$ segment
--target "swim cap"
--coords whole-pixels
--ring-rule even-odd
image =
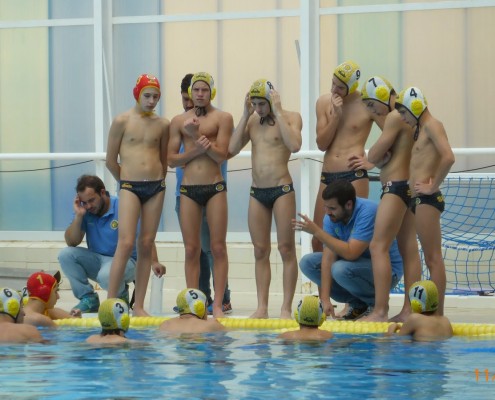
[[[22,299],[18,292],[16,290],[8,288],[0,288],[0,313],[8,315],[13,318],[16,323],[20,311]]]
[[[60,272],[57,271],[53,276],[41,271],[33,273],[28,279],[27,282],[27,288],[30,298],[38,299],[46,303],[48,302],[53,289],[55,289],[60,281]]]
[[[420,313],[429,312],[435,311],[438,307],[438,291],[436,286],[434,282],[430,280],[422,280],[414,283],[411,287],[409,291],[409,297],[411,305],[412,311],[416,313]]]
[[[186,314],[190,314],[194,315],[200,319],[203,319],[207,310],[206,306],[207,300],[205,295],[201,290],[195,289],[186,288],[179,293],[176,300],[177,306],[179,310],[180,315]]]
[[[362,100],[375,100],[381,103],[390,107],[390,98],[393,91],[394,93],[394,89],[389,81],[383,78],[378,76],[374,76],[367,80],[363,85],[361,92]]]
[[[322,304],[317,296],[305,296],[299,303],[294,313],[295,320],[301,325],[314,326],[321,326],[326,319],[326,315],[323,311]]]
[[[410,87],[400,92],[400,93],[396,101],[396,108],[399,109],[402,107],[406,108],[418,121],[424,111],[427,107],[427,103],[426,99],[419,88],[415,87]]]
[[[346,61],[338,66],[334,71],[334,75],[347,86],[348,90],[347,96],[348,95],[354,92],[358,87],[358,82],[361,73],[358,65],[353,61]]]
[[[28,286],[24,286],[22,290],[23,291],[19,291],[20,297],[21,295],[22,302],[24,306],[27,304],[29,297],[29,293],[27,287]]]
[[[210,96],[210,100],[214,99],[216,95],[216,89],[214,86],[214,82],[213,78],[209,73],[205,72],[199,72],[197,73],[196,73],[192,76],[190,85],[188,91],[190,98],[192,98],[192,89],[195,83],[199,81],[202,81],[208,84],[211,93]]]
[[[272,108],[272,106],[270,90],[274,89],[274,88],[271,82],[265,79],[257,79],[251,86],[249,93],[250,98],[263,98],[268,101],[270,106],[270,111]]]
[[[126,302],[118,298],[111,298],[102,302],[99,308],[98,313],[98,318],[102,327],[102,330],[105,331],[120,330],[124,332],[127,332],[130,323],[129,310]]]
[[[137,102],[139,102],[140,96],[143,89],[151,87],[154,88],[158,89],[159,93],[161,94],[160,84],[158,80],[155,76],[147,74],[141,74],[137,79],[136,84],[133,90],[133,95]]]

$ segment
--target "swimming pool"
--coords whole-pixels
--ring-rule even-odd
[[[386,399],[408,397],[425,399],[436,398],[493,398],[495,380],[495,340],[467,337],[455,337],[445,342],[423,343],[400,339],[388,339],[378,334],[368,335],[336,334],[335,338],[323,344],[301,343],[286,344],[276,338],[276,333],[264,331],[239,331],[193,336],[173,337],[158,333],[156,329],[131,329],[128,336],[143,342],[124,347],[96,348],[84,343],[85,338],[100,330],[84,328],[62,328],[53,331],[43,330],[43,335],[54,342],[46,345],[1,346],[0,398],[31,399],[241,399],[373,398]]]

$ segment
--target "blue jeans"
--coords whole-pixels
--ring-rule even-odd
[[[210,281],[214,265],[213,258],[210,246],[210,236],[209,229],[206,217],[206,208],[203,208],[203,212],[200,236],[201,247],[200,260],[199,288],[206,296],[208,300],[211,300],[211,286]],[[230,303],[230,291],[227,281],[222,304]],[[175,208],[178,218],[180,213],[180,195],[176,199],[176,206]]]
[[[58,259],[64,274],[69,280],[74,296],[79,299],[86,295],[94,293],[94,287],[88,282],[88,278],[98,283],[103,289],[107,290],[108,288],[110,271],[113,257],[102,255],[91,251],[84,247],[66,247],[59,252]],[[127,263],[124,276],[124,280],[119,289],[119,293],[123,293],[125,289],[125,284],[132,282],[135,278],[136,261],[131,257]]]
[[[367,258],[360,258],[356,260],[350,261],[339,259],[332,265],[331,272],[332,279],[331,288],[331,298],[341,303],[348,303],[355,308],[363,308],[369,306],[374,306],[375,300],[375,292],[371,259]],[[299,264],[302,273],[321,288],[321,268],[322,252],[308,254],[302,257]],[[393,273],[391,288],[395,287],[398,282],[397,276]]]

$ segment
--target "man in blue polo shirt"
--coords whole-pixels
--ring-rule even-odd
[[[74,295],[80,302],[72,309],[79,309],[82,313],[97,312],[99,307],[99,299],[89,279],[95,281],[104,289],[108,288],[110,269],[118,240],[118,209],[119,201],[117,197],[109,195],[100,177],[89,175],[83,175],[78,179],[76,189],[77,193],[73,203],[74,215],[72,222],[65,232],[65,241],[69,247],[62,249],[58,257],[64,275],[68,278]],[[129,303],[128,283],[134,281],[137,254],[135,247],[126,267],[125,276],[119,291],[121,298]],[[78,247],[86,234],[87,247]]]
[[[323,253],[311,253],[304,256],[300,262],[300,269],[309,279],[318,285],[321,302],[327,315],[335,316],[330,298],[342,303],[348,303],[351,307],[342,319],[353,320],[371,313],[374,305],[375,297],[373,274],[369,244],[373,236],[376,213],[378,205],[374,201],[357,197],[354,187],[347,181],[340,180],[334,182],[325,189],[322,194],[326,214],[323,223],[323,230],[305,215],[299,214],[303,218],[299,221],[293,220],[293,228],[312,234],[324,244]],[[403,265],[396,241],[394,239],[389,251],[392,268],[392,288],[397,284],[403,274]]]

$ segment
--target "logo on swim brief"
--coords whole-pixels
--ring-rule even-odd
[[[133,188],[132,184],[126,182],[121,184],[121,188],[127,189],[131,189]]]
[[[161,182],[161,187],[165,188],[166,186],[165,180],[164,178]]]
[[[186,194],[187,193],[187,189],[185,187],[181,186],[179,191],[181,192],[179,193],[183,193]]]
[[[385,186],[383,190],[383,193],[388,193],[390,191],[390,187],[389,186]]]
[[[222,183],[218,183],[217,185],[216,183],[215,190],[218,192],[220,192],[224,190],[225,188],[225,187]]]
[[[421,199],[418,197],[416,197],[415,202],[416,206],[417,205],[421,204]]]
[[[363,170],[359,170],[355,172],[355,176],[358,178],[360,178],[364,176],[364,172]]]
[[[323,182],[325,181],[325,177],[322,175],[321,174],[320,181]]]
[[[440,195],[437,196],[437,200],[439,203],[443,203],[444,201],[444,196],[440,194]]]
[[[110,227],[114,230],[118,229],[118,220],[112,220],[110,224]]]
[[[290,185],[283,185],[282,190],[285,194],[286,193],[290,192],[291,188]]]

